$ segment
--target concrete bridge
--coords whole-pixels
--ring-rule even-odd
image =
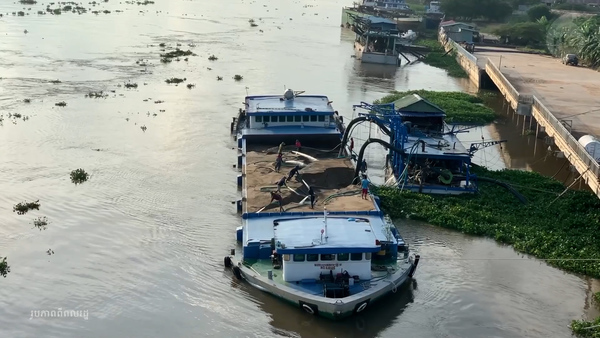
[[[590,134],[600,138],[600,73],[590,69],[563,65],[560,60],[552,57],[519,52],[512,49],[488,47],[476,47],[473,55],[454,42],[440,34],[439,39],[447,50],[454,49],[459,63],[469,76],[470,80],[479,88],[485,88],[492,84],[500,91],[508,103],[508,109],[512,109],[518,114],[530,119],[530,126],[535,119],[536,125],[536,137],[540,131],[546,133],[579,173],[581,178],[599,198],[600,196],[600,166],[577,140],[581,135]]]

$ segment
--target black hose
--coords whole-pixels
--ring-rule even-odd
[[[389,129],[385,125],[381,123],[377,120],[367,116],[361,116],[354,119],[349,123],[344,132],[341,144],[342,149],[339,150],[342,151],[346,144],[353,128],[355,124],[357,124],[361,122],[367,121],[376,123],[386,135],[391,136],[391,133]]]
[[[401,154],[405,154],[406,153],[403,149],[397,148],[393,146],[389,143],[380,139],[372,138],[370,138],[365,141],[360,150],[359,155],[357,159],[357,163],[354,177],[356,177],[360,176],[360,171],[362,160],[366,147],[371,143],[378,143],[396,152]]]

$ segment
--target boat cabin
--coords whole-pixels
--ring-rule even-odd
[[[410,135],[414,131],[418,130],[423,133],[428,134],[440,134],[444,132],[445,126],[445,120],[446,114],[441,108],[416,94],[408,95],[393,102],[395,111],[400,117],[402,121],[407,127],[407,131]]]
[[[382,251],[381,246],[368,219],[364,218],[330,217],[325,217],[286,219],[274,221],[274,236],[276,254],[281,256],[283,275],[283,279],[287,282],[298,282],[310,280],[322,280],[324,276],[331,276],[342,274],[361,280],[371,280],[371,260],[373,256]]]
[[[255,129],[262,129],[272,127],[316,127],[335,128],[336,126],[333,116],[335,112],[327,96],[319,96],[299,95],[288,88],[283,96],[270,95],[266,96],[247,96],[245,102],[248,128]]]

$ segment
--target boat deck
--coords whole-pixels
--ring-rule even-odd
[[[283,270],[279,269],[274,269],[271,260],[266,259],[252,260],[245,260],[245,265],[249,266],[257,273],[264,277],[268,277],[268,270],[272,271],[273,280],[278,284],[284,285],[299,291],[305,292],[314,295],[323,295],[324,283],[319,281],[291,282],[293,283],[287,282],[283,280]],[[360,280],[350,287],[350,296],[361,292],[369,288],[373,284],[388,276],[387,268],[390,267],[395,270],[407,269],[410,265],[406,264],[397,264],[404,261],[397,261],[379,265],[381,271],[372,271],[372,280]]]
[[[338,158],[338,151],[330,152],[322,151],[312,148],[302,148],[302,153],[318,159],[314,163],[302,156],[292,153],[295,147],[291,146],[283,147],[283,162],[280,172],[275,172],[275,163],[277,155],[277,147],[271,148],[264,146],[249,146],[246,152],[246,165],[242,168],[245,178],[246,198],[244,202],[244,212],[252,213],[257,212],[279,212],[279,207],[276,201],[269,205],[271,200],[270,191],[276,191],[276,184],[283,176],[287,176],[296,164],[301,163],[299,179],[295,177],[287,182],[287,187],[281,187],[284,211],[295,212],[306,212],[322,210],[325,206],[328,211],[376,211],[375,205],[370,197],[366,200],[361,198],[360,186],[351,184],[354,178],[354,168],[349,158]],[[316,197],[314,209],[310,209],[310,200],[307,186],[312,186]]]

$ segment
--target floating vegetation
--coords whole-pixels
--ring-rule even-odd
[[[0,275],[6,278],[8,273],[10,273],[10,267],[7,263],[6,257],[5,257],[1,259],[0,260]]]
[[[14,113],[13,115],[12,113],[12,117],[17,118],[17,119],[22,117],[22,114],[18,113]],[[10,114],[9,117],[11,116]]]
[[[221,76],[217,76],[217,81],[222,81],[223,79],[223,77]]]
[[[250,26],[252,27],[256,27],[259,26],[255,23],[251,23]]]
[[[194,88],[195,86],[195,84],[193,84],[189,83],[188,85],[187,83],[187,88],[190,89]]]
[[[19,3],[23,4],[32,5],[37,3],[37,1],[33,0],[20,0]]]
[[[41,217],[39,217],[33,220],[33,222],[34,228],[38,228],[41,232],[41,230],[46,230],[47,228],[48,222],[49,224],[47,217],[45,216]]]
[[[171,78],[164,81],[169,84],[175,83],[173,84],[178,84],[182,82],[186,81],[186,78],[180,79],[182,78]]]
[[[136,88],[139,86],[137,85],[139,84],[135,83],[128,82],[123,85],[127,88]]]
[[[579,337],[583,337],[596,338],[600,337],[600,316],[593,321],[579,320],[573,320],[570,326],[574,334]]]
[[[80,184],[88,180],[89,176],[89,174],[82,169],[81,168],[79,169],[73,170],[70,174],[70,178],[72,182],[76,184]]]
[[[178,48],[177,48],[173,51],[172,51],[159,55],[163,58],[175,58],[183,56],[187,56],[194,55],[194,53],[190,50],[185,51]]]
[[[63,83],[61,81],[57,79],[58,80],[55,80],[49,81],[54,84],[58,84]]]
[[[55,254],[53,253],[55,252],[51,249],[49,249],[45,252],[49,255]]]
[[[100,92],[90,92],[84,96],[87,98],[104,98],[108,97],[108,94],[106,94],[102,91],[98,91]]]
[[[58,15],[62,14],[62,13],[61,9],[54,9],[52,12],[53,14]]]
[[[161,58],[161,63],[168,63],[172,62],[172,59],[168,58]]]
[[[213,61],[219,60],[218,59],[218,57],[214,56],[216,55],[212,55],[208,57],[208,60]]]
[[[54,106],[58,106],[63,107],[67,106],[67,103],[64,101],[62,101],[54,104],[56,105]]]
[[[460,66],[456,60],[456,52],[446,53],[446,52],[439,41],[435,39],[420,39],[415,42],[415,44],[430,48],[430,52],[428,52],[423,60],[426,63],[434,67],[445,69],[450,77],[467,78],[468,76],[464,69]]]
[[[139,128],[144,132],[147,130],[147,127],[144,125]]]
[[[457,230],[468,234],[491,237],[499,242],[512,245],[515,250],[543,259],[547,259],[547,263],[571,272],[583,274],[596,278],[600,277],[600,201],[592,192],[577,190],[565,190],[565,186],[560,182],[537,173],[517,170],[490,171],[482,168],[473,168],[473,172],[479,176],[497,180],[510,184],[526,198],[528,203],[524,205],[507,190],[499,185],[482,181],[478,181],[479,193],[453,196],[435,196],[410,192],[402,192],[398,189],[390,188],[375,188],[381,199],[383,208],[392,218],[408,218],[425,221],[435,225]]]
[[[31,99],[26,98],[26,99],[23,100],[24,103],[31,103]]]
[[[403,92],[394,92],[393,93],[373,102],[377,104],[391,103],[407,95],[416,94],[436,105],[446,112],[447,116],[445,120],[449,123],[460,123],[483,124],[491,123],[495,118],[495,112],[490,108],[483,105],[483,99],[466,93],[458,92],[441,92],[422,90],[414,90]]]
[[[37,200],[33,202],[21,202],[13,206],[13,212],[17,212],[18,215],[22,215],[26,213],[30,210],[39,210],[40,205],[39,200]]]
[[[236,74],[233,78],[233,79],[237,81],[241,81],[243,78],[243,76],[239,75]]]
[[[164,103],[164,101],[162,100],[157,100],[153,102],[156,104]]]

